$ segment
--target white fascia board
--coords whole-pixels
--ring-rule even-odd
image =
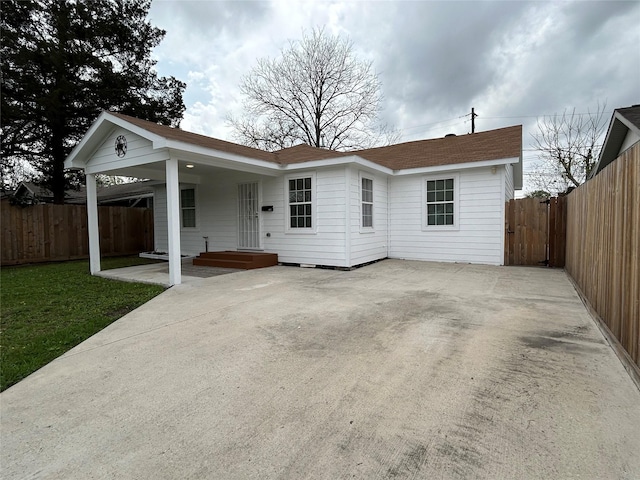
[[[393,175],[397,176],[434,173],[447,171],[458,170],[496,166],[511,164],[516,164],[520,162],[519,156],[510,158],[491,160],[453,164],[449,164],[426,167],[415,168],[409,169],[395,170]]]
[[[97,131],[102,125],[106,117],[106,112],[103,111],[93,123],[77,145],[72,150],[65,160],[64,165],[65,168],[81,168],[84,166],[84,162],[77,162],[76,160],[80,152],[86,148],[90,140],[93,139]]]
[[[287,171],[291,171],[314,168],[343,165],[350,164],[354,164],[390,175],[393,175],[393,170],[365,159],[356,155],[349,155],[351,156],[338,157],[331,159],[326,159],[285,165],[281,168]]]
[[[232,170],[239,172],[250,173],[275,177],[280,174],[279,165],[268,162],[268,167],[256,166],[249,163],[223,159],[209,154],[205,155],[193,153],[188,151],[171,149],[167,150],[171,156],[176,158],[181,162],[191,163],[198,166],[212,167],[222,169]]]
[[[162,144],[162,142],[166,142],[165,138],[156,134],[152,133],[145,129],[135,125],[125,120],[115,116],[111,115],[107,112],[108,117],[108,121],[115,125],[128,130],[150,141],[154,144],[154,148],[157,143]]]
[[[218,150],[208,148],[179,141],[167,140],[165,146],[172,150],[172,154],[180,158],[180,152],[184,152],[211,158],[214,162],[203,162],[204,164],[214,166],[220,166],[228,168],[230,164],[226,163],[219,164],[215,163],[215,159],[219,159],[225,161],[273,171],[277,172],[280,168],[279,164],[262,160],[255,159]]]

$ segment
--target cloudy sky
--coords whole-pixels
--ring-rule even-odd
[[[613,109],[640,103],[640,1],[588,1],[568,2],[472,1],[353,1],[349,2],[154,0],[149,15],[151,23],[167,31],[165,39],[155,51],[160,75],[172,75],[188,83],[184,98],[187,108],[181,128],[231,141],[231,132],[225,118],[241,112],[240,80],[260,58],[275,57],[292,40],[300,39],[302,31],[323,26],[327,32],[351,39],[358,58],[371,61],[381,80],[384,98],[382,121],[400,131],[402,141],[439,137],[448,133],[465,134],[472,130],[468,114],[475,107],[477,131],[518,124],[524,125],[525,182],[537,158],[530,145],[538,117],[574,109],[580,113],[597,110],[598,103],[606,102],[608,119]]]

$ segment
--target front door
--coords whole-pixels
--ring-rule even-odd
[[[260,249],[260,226],[258,198],[258,182],[252,183],[238,184],[238,249]]]

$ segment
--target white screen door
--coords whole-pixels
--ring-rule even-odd
[[[238,238],[238,247],[241,249],[260,249],[260,243],[259,213],[258,198],[258,182],[254,183],[238,184],[238,223],[239,227]]]

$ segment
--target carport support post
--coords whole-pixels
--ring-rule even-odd
[[[96,179],[94,174],[86,173],[86,190],[87,212],[87,222],[89,241],[90,273],[93,275],[101,271],[100,258],[99,232]]]
[[[178,163],[177,159],[171,158],[166,161],[166,183],[167,205],[169,265],[169,285],[177,285],[181,283],[181,264],[180,227],[179,190]]]

